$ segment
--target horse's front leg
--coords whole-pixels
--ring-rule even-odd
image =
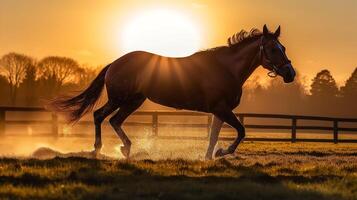
[[[206,160],[208,160],[212,159],[213,152],[218,140],[219,133],[221,129],[223,123],[218,117],[214,116],[211,125],[211,127],[209,135],[209,143],[207,151],[205,157]]]
[[[221,120],[225,122],[237,130],[237,136],[232,144],[226,149],[219,149],[215,154],[216,157],[219,157],[224,156],[228,154],[233,154],[240,143],[244,138],[245,136],[245,128],[237,118],[233,112],[228,110],[224,110],[222,111],[217,113],[216,116],[220,118]]]

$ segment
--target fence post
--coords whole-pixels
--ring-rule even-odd
[[[333,132],[334,130],[333,135],[333,139],[335,144],[339,143],[338,142],[338,122],[339,121],[335,120],[333,122]]]
[[[0,110],[0,135],[6,134],[5,133],[5,110]]]
[[[208,117],[207,121],[208,119],[207,124],[207,138],[211,137],[210,136],[210,132],[212,121],[212,115],[208,115]]]
[[[294,143],[296,142],[296,134],[297,120],[294,116],[292,119],[292,123],[291,136],[291,142]]]
[[[154,136],[158,136],[158,114],[157,112],[153,112],[152,115],[152,131]]]
[[[52,135],[56,137],[59,136],[58,127],[58,117],[56,113],[52,113]]]

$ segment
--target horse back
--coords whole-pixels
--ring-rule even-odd
[[[113,63],[106,76],[107,89],[114,93],[128,95],[138,93],[142,94],[154,102],[164,105],[180,109],[184,109],[205,111],[209,111],[212,106],[223,98],[229,101],[234,101],[237,95],[237,89],[234,88],[235,82],[233,77],[214,57],[210,57],[199,55],[194,55],[183,58],[173,58],[165,57],[145,52],[132,52],[122,57]]]

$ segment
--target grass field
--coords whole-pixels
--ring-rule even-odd
[[[357,145],[351,144],[342,144],[298,143],[294,144],[284,143],[244,142],[235,155],[211,161],[205,161],[195,154],[185,158],[184,156],[192,153],[204,155],[205,144],[187,143],[183,145],[187,153],[176,151],[183,158],[170,157],[169,150],[164,148],[168,144],[163,144],[160,150],[153,153],[166,155],[163,159],[150,157],[145,158],[146,154],[141,159],[139,153],[134,154],[134,158],[130,160],[111,159],[99,160],[78,157],[56,158],[45,160],[25,158],[11,158],[5,157],[0,159],[0,199],[246,199],[357,199]],[[169,145],[171,150],[175,145]]]

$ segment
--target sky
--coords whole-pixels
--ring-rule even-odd
[[[279,24],[282,29],[281,41],[287,49],[287,53],[294,66],[308,83],[318,71],[325,69],[330,70],[338,83],[340,87],[357,66],[357,0],[219,0],[183,0],[177,1],[161,0],[133,0],[129,1],[113,0],[92,1],[91,0],[0,0],[0,56],[10,52],[17,52],[26,54],[39,59],[49,55],[54,55],[72,57],[81,63],[95,66],[109,63],[123,55],[126,51],[123,39],[123,32],[127,31],[129,25],[139,16],[147,12],[161,9],[174,11],[192,23],[199,34],[199,49],[205,49],[217,46],[226,45],[227,38],[242,29],[249,30],[254,27],[261,29],[265,23],[274,31]],[[152,33],[139,32],[135,37],[144,38]],[[180,40],[172,43],[179,45]],[[262,70],[257,71],[264,77]]]

